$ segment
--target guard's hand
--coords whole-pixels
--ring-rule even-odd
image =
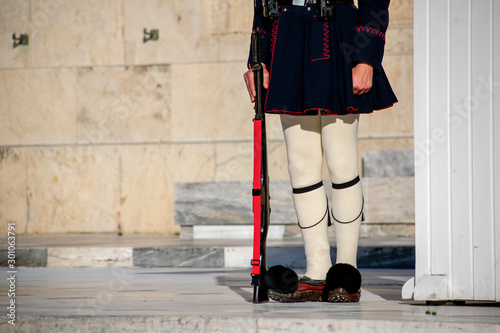
[[[252,103],[255,102],[256,92],[254,80],[254,73],[250,68],[248,71],[243,74],[244,78],[247,89]],[[263,87],[268,90],[269,84],[269,73],[264,63],[262,63],[263,69]]]
[[[367,93],[371,89],[373,81],[373,67],[368,63],[364,62],[360,62],[354,67],[352,71],[353,89],[353,95],[361,95]]]

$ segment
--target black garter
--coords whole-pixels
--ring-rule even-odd
[[[359,183],[360,179],[359,175],[352,180],[344,183],[338,184],[332,183],[332,188],[335,189],[343,189],[351,187]],[[362,205],[361,210],[358,216],[352,220],[350,221],[341,221],[334,217],[333,210],[332,208],[331,214],[333,219],[337,222],[343,224],[347,224],[352,223],[358,219],[361,215],[363,221],[365,220],[364,217],[363,211],[364,207],[364,196],[362,199]]]
[[[321,181],[316,184],[301,188],[293,188],[292,190],[293,194],[300,194],[309,192],[320,188],[323,186],[323,182]],[[316,226],[324,220],[325,216],[329,215],[328,216],[328,226],[332,225],[331,221],[330,216],[328,213],[329,209],[328,204],[328,197],[327,199],[327,208],[325,213],[323,217],[318,222],[313,225],[306,227],[302,227],[299,222],[298,224],[299,228],[304,229],[308,229]]]

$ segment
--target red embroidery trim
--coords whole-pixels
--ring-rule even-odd
[[[323,111],[322,116],[327,115],[335,115],[340,116],[345,115],[347,114],[341,114],[328,109],[320,108],[310,108],[312,109],[307,109],[300,112],[291,111],[285,110],[266,110],[266,113],[285,114],[285,115],[296,116],[302,116],[309,111],[316,110],[321,111],[319,112]],[[380,109],[374,109],[373,111],[363,112],[356,112],[360,109],[358,108],[351,107],[345,108],[349,115],[350,114],[369,114],[375,111],[386,109],[392,107],[395,103],[392,104]]]
[[[269,73],[269,82],[271,82],[272,72],[273,63],[274,59],[274,55],[276,40],[277,33],[279,21],[279,17],[277,21],[276,19],[273,23],[271,34],[271,59],[270,68],[268,69]],[[268,93],[266,93],[264,105],[264,110],[266,110],[267,103]]]
[[[385,41],[385,34],[378,29],[376,29],[372,27],[363,26],[359,26],[358,28],[357,26],[357,32],[363,31],[365,32],[372,33],[379,36],[380,37]]]
[[[325,22],[324,25],[324,44],[323,42],[324,49],[323,47],[324,53],[324,57],[322,58],[315,59],[311,60],[312,62],[320,60],[325,60],[330,58],[330,52],[329,48],[330,42],[329,27],[328,22]]]
[[[275,44],[276,44],[276,40],[278,25],[278,20],[275,20],[273,23],[272,29],[271,46],[271,53],[274,54]]]

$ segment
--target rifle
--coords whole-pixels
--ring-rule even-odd
[[[251,263],[252,267],[252,285],[254,286],[253,303],[260,303],[268,301],[267,289],[261,284],[261,278],[267,270],[266,244],[268,229],[270,224],[269,183],[267,156],[267,146],[263,92],[263,68],[261,62],[261,51],[260,49],[262,37],[260,29],[257,26],[252,33],[252,49],[250,66],[253,71],[256,91],[255,105],[254,131],[254,164],[253,187],[252,193],[253,199],[254,229],[253,256]]]

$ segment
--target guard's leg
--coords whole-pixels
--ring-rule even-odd
[[[315,280],[324,280],[327,272],[331,265],[330,248],[327,231],[328,223],[328,208],[325,189],[322,183],[322,167],[323,153],[321,145],[321,121],[320,116],[307,116],[295,117],[282,115],[281,118],[286,144],[289,171],[293,193],[293,199],[304,243],[307,266],[306,277]]]
[[[346,263],[356,267],[356,260],[360,228],[362,218],[363,200],[361,184],[359,177],[357,150],[357,140],[359,115],[348,115],[344,116],[322,116],[322,132],[323,146],[332,184],[332,212],[336,235],[337,247],[336,263]]]
[[[356,267],[356,260],[363,205],[363,199],[357,163],[357,135],[359,116],[355,115],[347,116],[326,116],[322,118],[322,133],[323,145],[332,184],[332,213],[336,233],[337,247],[337,255],[336,264],[328,271],[322,297],[322,301],[335,302],[358,302],[361,294],[361,276]]]

